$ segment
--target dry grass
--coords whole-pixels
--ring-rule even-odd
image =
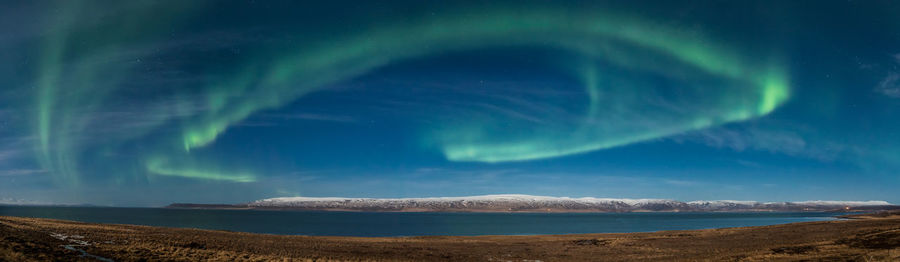
[[[11,217],[0,217],[0,261],[88,260],[80,252],[65,250],[61,245],[72,244],[72,239],[89,242],[90,246],[77,246],[90,254],[122,261],[192,261],[203,260],[226,261],[436,261],[551,261],[716,260],[752,261],[793,260],[823,260],[900,261],[900,218],[893,216],[873,217],[852,220],[802,223],[757,227],[644,233],[519,236],[444,237],[440,236],[379,238],[284,236],[191,229],[183,229],[125,225],[104,225],[57,220]],[[59,234],[73,238],[59,239]]]

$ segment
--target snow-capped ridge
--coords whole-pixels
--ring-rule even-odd
[[[816,205],[829,206],[833,205],[854,206],[874,206],[893,205],[886,201],[871,201],[873,200],[867,201],[833,201],[815,200],[813,201],[786,202],[780,202],[783,203],[787,203],[797,205]]]
[[[566,212],[570,211],[601,212],[660,211],[738,211],[742,210],[755,211],[773,210],[778,211],[804,211],[845,209],[852,207],[891,206],[887,201],[813,201],[791,202],[766,202],[730,200],[698,201],[683,202],[669,199],[643,199],[583,197],[579,198],[523,195],[519,194],[499,194],[474,196],[409,198],[355,198],[333,197],[284,197],[264,199],[248,203],[247,206],[257,208],[272,208],[318,210],[396,211],[533,211],[538,212],[553,211]]]

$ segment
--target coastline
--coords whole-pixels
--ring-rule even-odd
[[[380,261],[521,261],[656,260],[788,260],[823,259],[900,260],[900,212],[883,214],[860,214],[829,221],[792,223],[769,226],[629,233],[576,234],[572,235],[367,237],[288,236],[209,230],[87,223],[59,220],[0,216],[0,260],[20,261],[73,260],[96,261],[98,257],[117,261],[148,260],[205,260],[228,261],[236,260],[341,261],[373,260]]]

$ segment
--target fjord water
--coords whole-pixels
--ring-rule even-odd
[[[431,235],[514,235],[643,232],[666,230],[682,230],[769,225],[798,222],[830,220],[844,213],[816,212],[784,212],[724,213],[718,212],[686,213],[415,213],[367,212],[281,211],[241,210],[211,210],[142,208],[66,207],[0,206],[0,215],[59,219],[98,223],[126,224],[222,230],[245,232],[290,235],[343,236],[408,236]]]

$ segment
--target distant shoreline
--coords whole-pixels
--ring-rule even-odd
[[[237,261],[294,259],[298,260],[449,261],[543,260],[587,261],[600,259],[616,261],[649,260],[900,260],[900,212],[885,213],[852,215],[846,219],[829,221],[793,223],[767,226],[692,230],[661,231],[646,233],[621,233],[515,236],[434,236],[412,237],[325,237],[272,235],[208,230],[127,225],[85,223],[62,220],[0,216],[0,260],[75,260],[80,258],[90,260],[99,258],[115,260],[193,260]]]
[[[343,212],[430,212],[453,213],[609,213],[664,212],[876,212],[886,210],[900,210],[900,206],[881,201],[823,201],[777,202],[733,201],[728,200],[712,201],[696,201],[686,202],[662,199],[609,199],[552,197],[521,195],[488,195],[484,196],[433,198],[402,198],[398,199],[310,197],[264,199],[248,203],[234,204],[210,204],[174,203],[164,207],[174,209],[264,210],[324,211]]]

